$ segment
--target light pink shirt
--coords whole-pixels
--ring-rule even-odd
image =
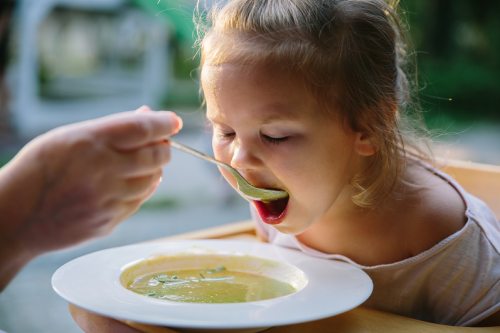
[[[372,266],[361,265],[342,255],[323,253],[308,247],[300,242],[295,236],[282,233],[261,221],[256,214],[252,214],[257,221],[257,227],[268,239],[270,243],[299,250],[316,257],[346,261],[364,270],[373,280],[374,290],[371,296],[364,304],[365,306],[422,320],[456,326],[470,326],[493,314],[500,309],[500,225],[493,213],[481,200],[469,194],[449,176],[432,168],[434,173],[448,181],[465,200],[467,221],[463,228],[427,250],[415,256],[394,263]]]

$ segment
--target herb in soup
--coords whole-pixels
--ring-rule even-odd
[[[296,291],[294,287],[287,283],[271,278],[255,274],[228,270],[223,266],[219,266],[212,269],[195,269],[170,271],[144,275],[138,277],[126,287],[139,294],[155,298],[173,301],[197,303],[234,303],[264,300],[286,295]]]

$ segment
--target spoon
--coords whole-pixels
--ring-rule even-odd
[[[250,184],[236,169],[225,163],[217,160],[208,155],[205,154],[185,145],[172,140],[173,139],[168,139],[172,147],[195,156],[204,160],[215,164],[227,170],[232,174],[236,181],[239,194],[247,200],[254,200],[267,202],[285,198],[289,195],[286,191],[261,188],[256,187]]]

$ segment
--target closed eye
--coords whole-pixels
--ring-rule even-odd
[[[272,144],[276,144],[276,145],[284,142],[288,140],[289,138],[288,136],[280,137],[274,137],[262,134],[262,138],[267,142]]]
[[[235,132],[229,130],[225,130],[214,128],[213,129],[213,133],[217,138],[226,140],[231,139],[235,136]]]

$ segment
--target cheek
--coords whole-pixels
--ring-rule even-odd
[[[223,144],[220,140],[216,135],[213,135],[212,140],[212,150],[213,148],[214,157],[218,160],[229,164],[231,157],[229,153],[228,145]]]
[[[231,159],[231,155],[230,150],[228,145],[222,144],[216,137],[212,137],[212,146],[214,157],[218,160],[225,163],[230,164]],[[219,171],[229,184],[230,183],[234,188],[235,183],[233,178],[231,174],[226,170],[222,168],[218,167]]]
[[[322,205],[324,201],[329,201],[332,195],[332,191],[336,192],[339,187],[343,187],[339,183],[345,179],[338,179],[343,178],[339,174],[339,170],[336,169],[336,164],[324,159],[315,159],[310,156],[310,158],[300,158],[285,164],[280,164],[281,176],[287,187],[298,200],[302,202],[307,202],[311,206]]]

